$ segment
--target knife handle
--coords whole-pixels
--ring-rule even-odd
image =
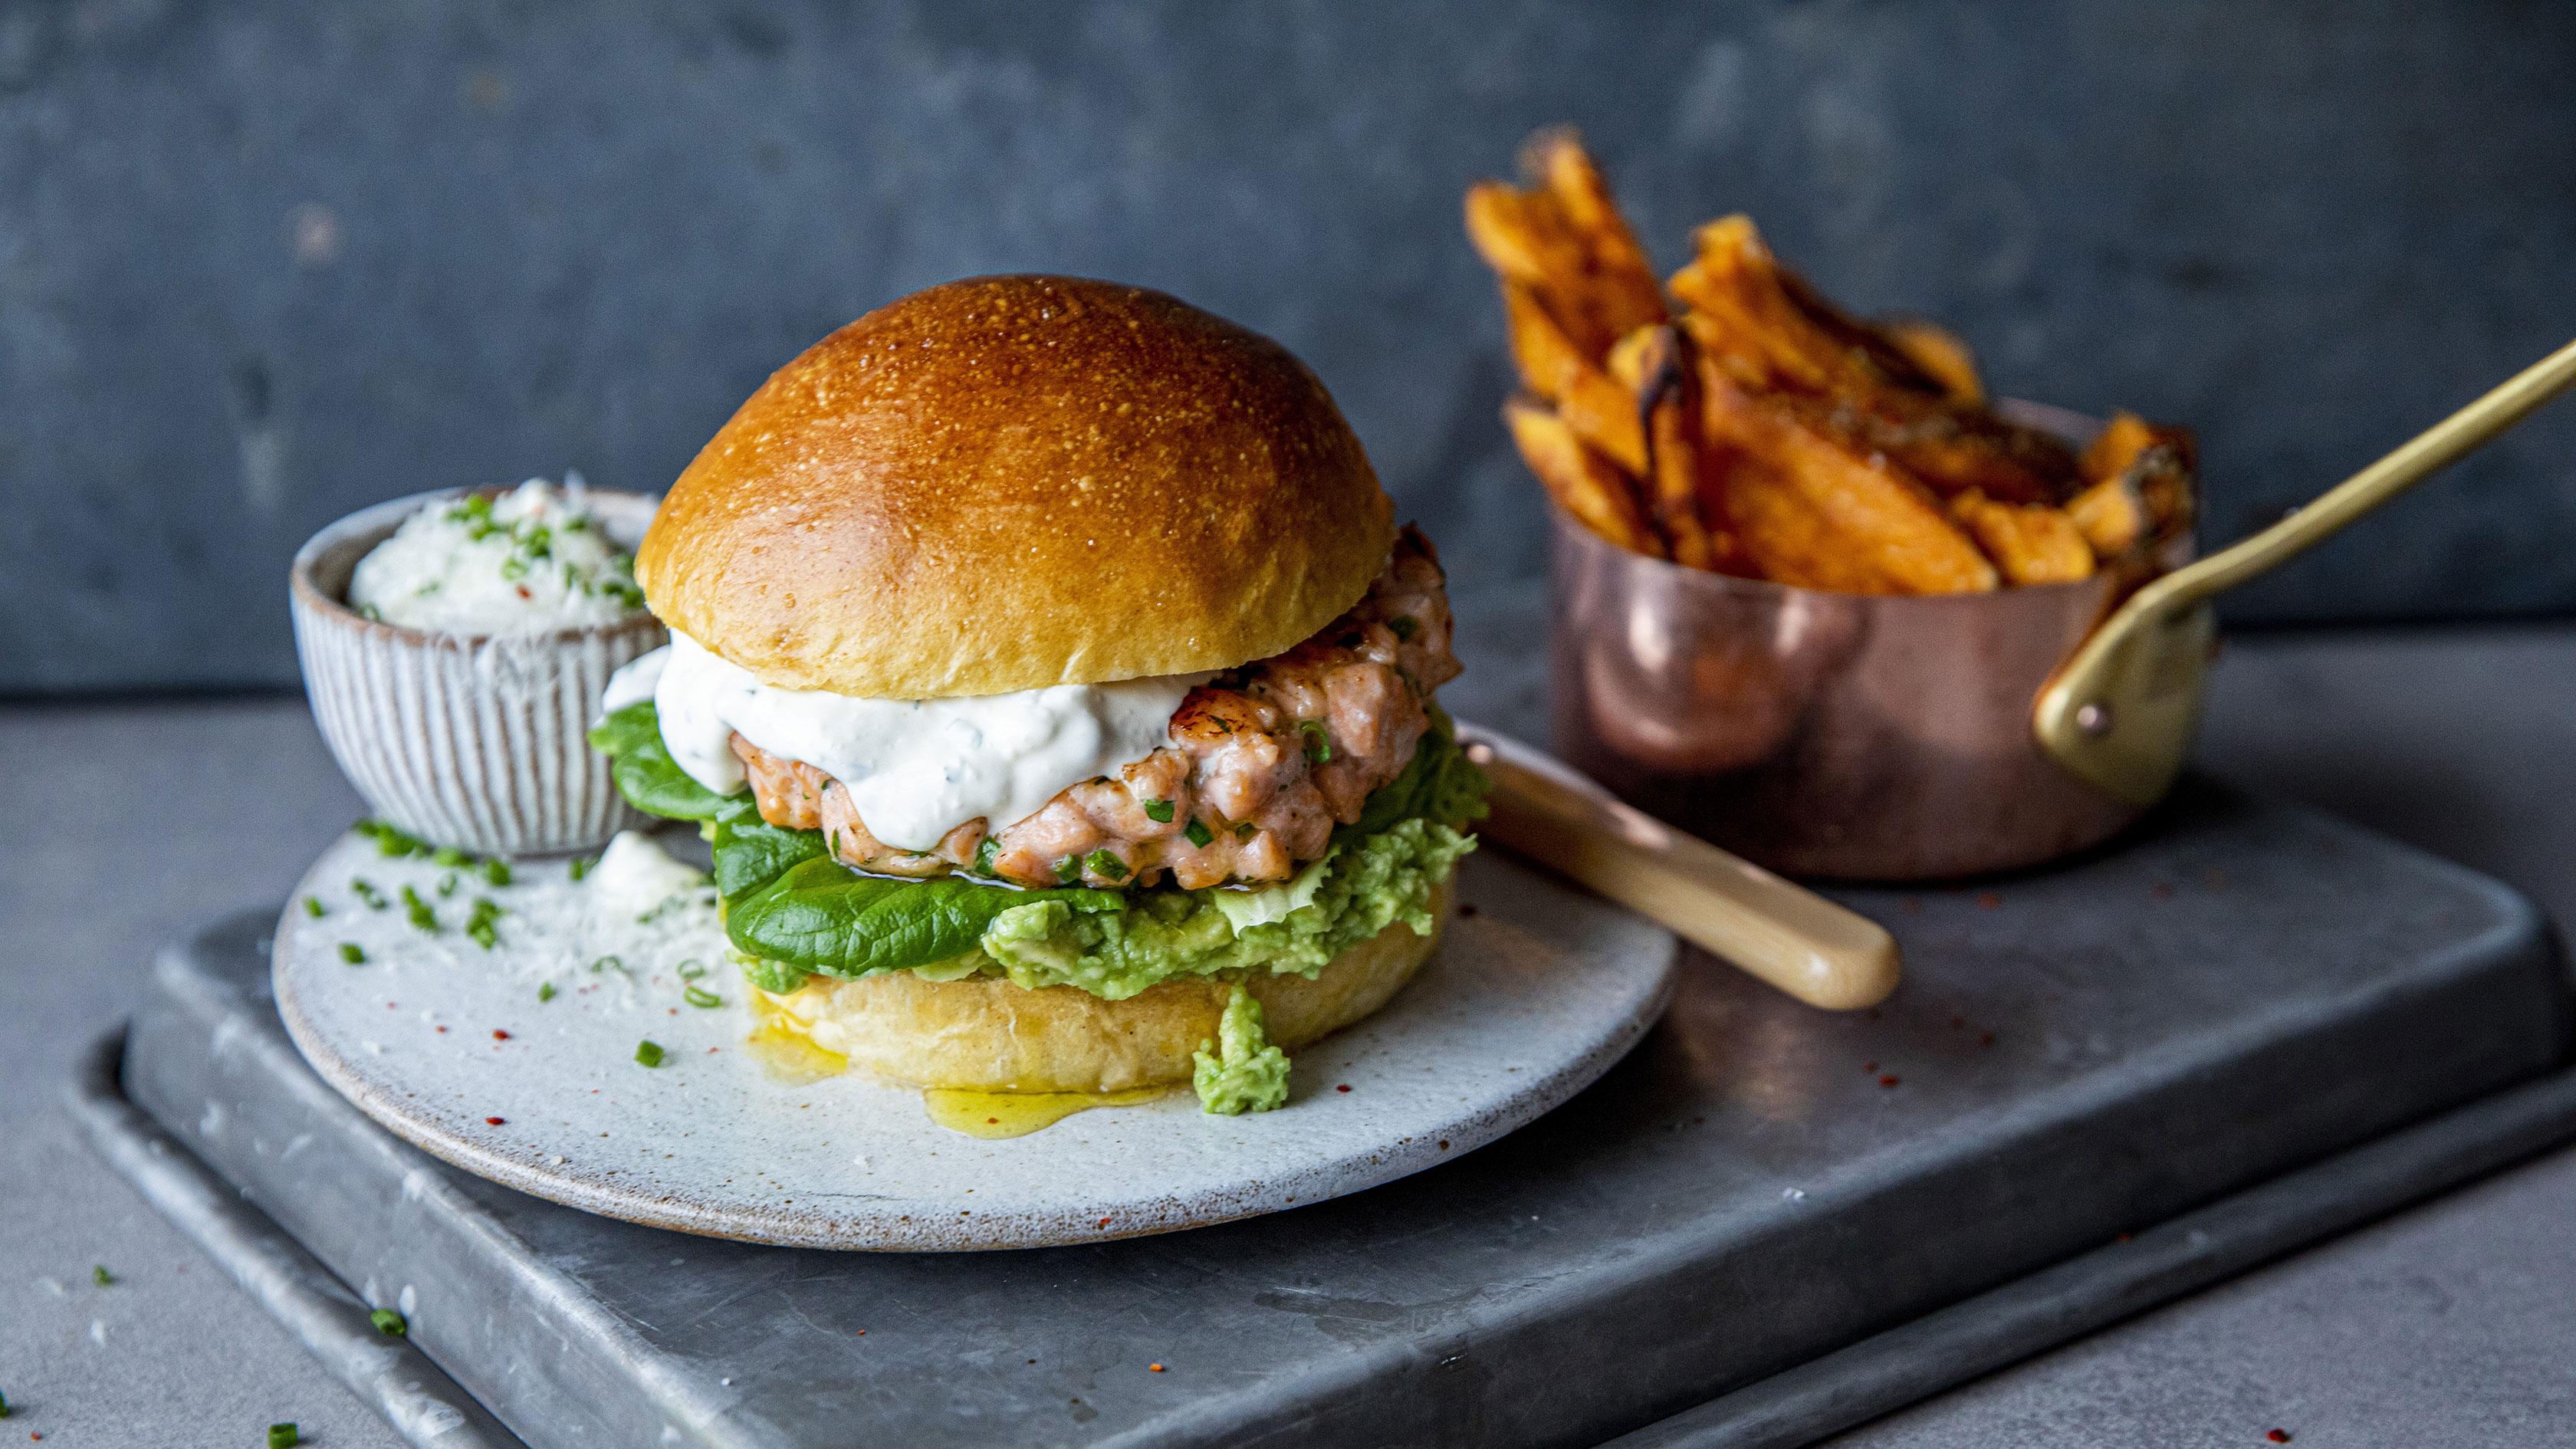
[[[1832,1011],[1875,1006],[1894,990],[1900,978],[1900,950],[1888,932],[1863,916],[1626,805],[1508,759],[1480,743],[1469,748],[1494,785],[1480,835],[1640,913],[1801,1002]]]

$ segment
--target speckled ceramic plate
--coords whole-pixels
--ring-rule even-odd
[[[646,924],[596,921],[562,862],[521,862],[507,888],[415,859],[385,859],[371,840],[352,835],[313,866],[276,934],[274,978],[283,1019],[303,1055],[327,1081],[388,1129],[442,1159],[513,1188],[598,1213],[686,1232],[789,1245],[876,1250],[992,1249],[1082,1242],[1202,1226],[1361,1190],[1459,1155],[1532,1120],[1591,1082],[1639,1039],[1668,998],[1675,943],[1661,928],[1487,851],[1462,870],[1462,909],[1434,961],[1381,1013],[1296,1054],[1289,1105],[1236,1119],[1204,1115],[1187,1089],[1135,1106],[1087,1110],[1027,1136],[986,1141],[933,1124],[920,1092],[850,1075],[803,1079],[747,1040],[756,1024],[708,909],[687,903]],[[489,951],[462,933],[481,898],[503,907]],[[406,886],[439,922],[435,936],[410,923]],[[636,1061],[643,1040],[662,1048],[657,1068]],[[389,903],[371,909],[353,880]]]

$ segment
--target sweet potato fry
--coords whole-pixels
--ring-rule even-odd
[[[2125,579],[2150,575],[2194,511],[2192,438],[2122,413],[2082,457],[2053,434],[2019,426],[1990,409],[1973,353],[1961,339],[1928,320],[1865,321],[1845,312],[1778,260],[1748,217],[1726,216],[1697,230],[1693,258],[1662,289],[1600,172],[1570,129],[1535,132],[1521,151],[1522,183],[1481,182],[1466,195],[1466,228],[1478,251],[1502,278],[1513,355],[1527,389],[1504,409],[1519,449],[1561,507],[1619,546],[1701,568],[1844,592],[1932,594],[2076,581],[2110,568]]]
[[[1873,594],[1976,592],[1998,587],[1998,572],[1946,515],[1933,494],[1881,457],[1857,455],[1773,398],[1748,393],[1716,362],[1703,358],[1699,366],[1706,437],[1723,462],[1724,486],[1718,497],[1729,529],[1764,577],[1800,586]]]
[[[1697,231],[1695,259],[1671,278],[1671,290],[1690,310],[1685,320],[1701,350],[1745,386],[1763,390],[1784,389],[1813,394],[1869,391],[1880,385],[1862,361],[1809,320],[1780,283],[1780,270],[1750,219],[1738,214],[1710,223]]]
[[[1878,324],[1877,331],[1918,369],[1938,383],[1953,404],[1982,407],[1986,396],[1971,349],[1956,335],[1928,320],[1897,317]]]
[[[1605,181],[1571,127],[1553,127],[1536,133],[1524,144],[1521,161],[1525,176],[1555,199],[1558,212],[1579,239],[1590,266],[1585,277],[1586,310],[1615,337],[1668,320],[1663,291],[1648,256],[1623,217]]]
[[[1649,530],[1629,478],[1612,463],[1590,450],[1565,420],[1536,399],[1516,397],[1506,402],[1502,415],[1523,458],[1561,508],[1608,541],[1634,552],[1663,557],[1659,542]]]
[[[1552,405],[1581,438],[1633,475],[1642,475],[1646,467],[1646,446],[1634,398],[1560,330],[1534,290],[1509,280],[1503,286],[1511,348],[1527,389]]]
[[[1466,230],[1473,246],[1502,279],[1542,292],[1575,285],[1589,267],[1580,242],[1563,220],[1551,195],[1521,190],[1503,182],[1479,182],[1468,190],[1465,203]],[[1616,336],[1597,339],[1604,348]],[[1588,333],[1580,340],[1595,341]]]
[[[2140,454],[2155,443],[2154,430],[2142,417],[2124,410],[2115,413],[2084,451],[2079,460],[2079,473],[2086,481],[2095,483],[2116,477],[2127,471]]]
[[[2006,582],[2017,586],[2075,582],[2091,576],[2095,569],[2095,552],[2067,512],[2046,504],[2013,504],[1991,500],[1973,489],[1948,499],[1949,511],[1998,569]]]
[[[1843,316],[1777,262],[1748,219],[1734,215],[1699,229],[1696,259],[1672,279],[1673,290],[1690,308],[1683,321],[1695,343],[1744,386],[1823,399],[1855,447],[1887,454],[1936,491],[1946,494],[1972,489],[2011,502],[2055,502],[2069,492],[2076,466],[2072,452],[2056,439],[1949,400],[1945,386],[1872,330]]]
[[[2083,453],[2078,470],[2089,485],[2079,500],[2087,505],[2077,521],[2093,520],[2085,532],[2098,549],[2127,540],[2115,553],[2176,535],[2191,524],[2195,508],[2195,441],[2186,429],[2153,426],[2131,412],[2117,412]],[[2134,519],[2124,518],[2124,511],[2142,515]]]
[[[1655,524],[1673,561],[1701,569],[1722,569],[1733,562],[1731,539],[1713,535],[1703,516],[1704,499],[1717,480],[1703,481],[1705,444],[1701,430],[1697,380],[1681,334],[1669,325],[1638,330],[1635,348],[1624,338],[1625,358],[1614,355],[1637,399],[1649,451],[1645,495]]]
[[[2113,475],[2087,487],[2066,504],[2066,512],[2099,561],[2108,563],[2130,556],[2155,535],[2155,523],[2136,487],[2125,475]]]
[[[1663,344],[1658,334],[1664,330],[1661,325],[1636,328],[1621,338],[1611,349],[1605,362],[1605,368],[1614,380],[1633,395],[1641,391],[1646,381],[1651,354]]]
[[[1571,130],[1557,129],[1534,134],[1521,155],[1527,189],[1489,181],[1469,188],[1464,217],[1471,242],[1505,281],[1526,288],[1586,360],[1598,365],[1622,334],[1667,320],[1665,303],[1650,262],[1619,213],[1605,183]]]

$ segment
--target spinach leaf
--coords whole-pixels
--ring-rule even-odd
[[[687,820],[718,820],[751,813],[755,806],[747,788],[730,795],[716,795],[685,774],[672,759],[659,731],[657,711],[652,701],[639,701],[610,714],[588,734],[592,748],[613,758],[613,780],[626,799],[639,810],[667,818]]]
[[[1110,914],[1123,908],[1122,893],[1082,888],[1030,891],[985,884],[953,876],[914,881],[860,875],[819,854],[792,865],[768,884],[726,904],[725,925],[733,944],[753,956],[845,978],[936,963],[975,950],[993,919],[1008,908],[1058,899],[1083,913]]]
[[[721,897],[728,903],[766,886],[796,864],[827,854],[821,831],[774,826],[763,821],[754,810],[717,819],[712,840],[715,882]]]

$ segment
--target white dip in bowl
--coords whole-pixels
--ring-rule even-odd
[[[588,850],[645,821],[617,794],[607,759],[588,748],[586,734],[602,692],[617,669],[668,642],[632,580],[631,555],[651,519],[656,499],[583,485],[569,473],[562,488],[537,479],[513,489],[452,490],[400,498],[357,512],[322,529],[298,552],[290,579],[290,606],[309,699],[327,744],[375,815],[430,844],[501,855]]]
[[[348,605],[365,618],[425,632],[491,636],[524,636],[613,623],[644,609],[644,597],[633,579],[631,554],[622,550],[592,510],[579,473],[567,473],[562,488],[536,478],[498,495],[479,493],[428,504],[414,513],[357,564],[349,586]]]

